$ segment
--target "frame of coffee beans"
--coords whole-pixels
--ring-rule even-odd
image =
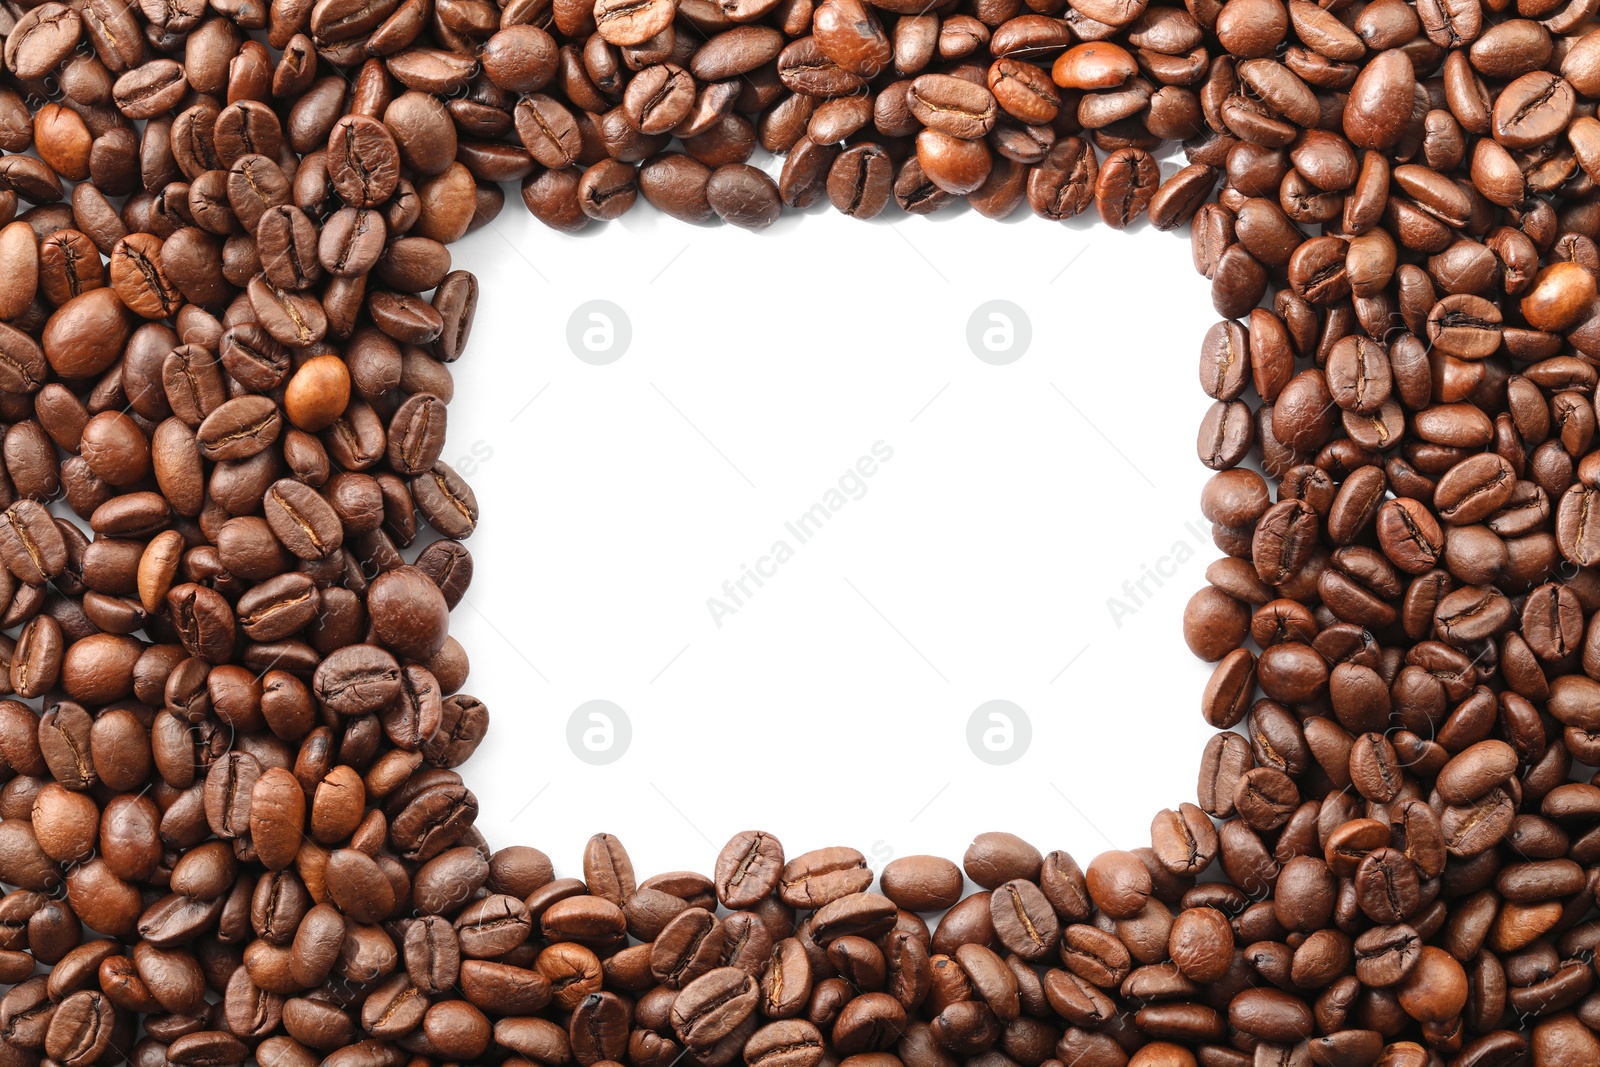
[[[1600,625],[1599,306],[1600,0],[479,0],[7,0],[0,12],[0,713],[0,1067],[620,1067],[1579,1067],[1600,1063]],[[1079,863],[1004,833],[981,834],[956,861],[903,856],[876,872],[847,846],[790,853],[770,833],[739,833],[702,873],[637,874],[616,837],[595,835],[574,878],[527,844],[492,849],[474,827],[479,804],[458,771],[488,729],[448,618],[471,582],[475,495],[439,455],[478,291],[446,246],[499,213],[512,183],[540,221],[571,232],[646,203],[679,219],[757,227],[824,200],[851,217],[971,209],[1191,229],[1194,261],[1222,318],[1201,340],[1203,508],[1221,553],[1183,618],[1188,648],[1215,666],[1199,710],[1218,731],[1202,755],[1195,800],[1154,816],[1150,846]],[[1180,145],[1186,164],[1163,179],[1161,146]]]

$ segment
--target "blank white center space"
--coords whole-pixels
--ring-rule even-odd
[[[1181,611],[1217,552],[1199,515],[1195,430],[1207,403],[1195,375],[1200,335],[1213,319],[1206,283],[1193,273],[1186,236],[1026,221],[1000,226],[974,215],[863,225],[826,212],[786,221],[764,234],[684,225],[650,213],[573,238],[552,233],[516,206],[457,247],[483,284],[476,328],[457,374],[446,453],[476,489],[483,520],[470,544],[478,576],[452,623],[474,666],[467,689],[491,707],[490,739],[463,771],[482,802],[479,824],[495,846],[524,842],[545,849],[563,872],[577,872],[584,839],[601,830],[620,835],[644,873],[709,866],[725,839],[745,827],[776,832],[791,855],[828,844],[853,844],[880,866],[891,856],[933,851],[958,857],[974,833],[1001,828],[1080,856],[1146,844],[1152,814],[1193,796],[1198,758],[1209,731],[1197,711],[1207,669],[1182,644]],[[593,766],[569,746],[569,716],[596,699],[622,708],[632,737],[620,759]],[[569,318],[593,300],[616,306],[578,324],[598,348],[630,332],[627,351],[606,365],[580,359],[568,344]],[[979,349],[1032,334],[1021,357],[1003,366],[978,358],[969,342],[969,318],[994,299],[1022,310],[979,322]],[[972,747],[968,720],[988,701],[1009,701],[1027,716],[983,720]],[[1028,731],[1026,750],[1010,764],[993,761]],[[590,748],[605,747],[607,722],[588,721]]]

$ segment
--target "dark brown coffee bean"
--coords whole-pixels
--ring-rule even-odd
[[[263,512],[273,532],[288,551],[301,559],[313,560],[327,557],[339,548],[342,537],[342,525],[332,507],[309,486],[291,479],[282,479],[270,487],[263,501]]]
[[[1024,959],[1036,961],[1046,958],[1055,948],[1059,938],[1060,926],[1054,911],[1040,889],[1031,882],[1017,879],[1005,883],[993,891],[990,900],[991,915],[997,937],[1006,948]]]
[[[882,211],[889,198],[892,182],[891,163],[887,154],[881,147],[873,144],[861,144],[846,150],[833,161],[827,180],[827,193],[835,208],[844,214],[858,218],[872,218]]]
[[[393,137],[381,122],[361,115],[349,115],[335,123],[329,135],[327,150],[329,176],[341,198],[352,207],[363,208],[382,204],[394,192],[399,175],[399,153]]]
[[[717,860],[715,880],[718,900],[727,908],[739,910],[754,906],[776,889],[784,869],[784,854],[782,846],[775,837],[760,831],[745,831],[735,836],[723,849]]]
[[[736,968],[718,968],[708,972],[684,988],[675,999],[671,1011],[671,1026],[686,1048],[709,1050],[751,1017],[757,1002],[757,990],[754,980],[743,971]]]

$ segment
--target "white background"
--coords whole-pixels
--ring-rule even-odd
[[[787,217],[765,233],[681,224],[645,207],[574,238],[543,228],[513,199],[498,219],[453,249],[483,284],[476,326],[457,375],[446,455],[475,487],[483,518],[471,546],[478,577],[452,622],[474,665],[467,688],[491,707],[490,737],[463,771],[482,803],[479,824],[495,847],[518,842],[544,848],[564,874],[579,874],[583,842],[597,830],[620,836],[643,875],[683,867],[708,872],[719,847],[740,828],[776,832],[790,855],[832,843],[860,847],[876,870],[892,856],[931,851],[958,859],[975,832],[1001,828],[1079,857],[1147,844],[1151,815],[1194,795],[1197,760],[1209,730],[1197,711],[1207,667],[1191,658],[1181,639],[1181,611],[1217,552],[1199,515],[1195,430],[1208,401],[1196,383],[1197,346],[1215,316],[1183,234],[1111,230],[1087,218],[1065,226],[1023,215],[999,224],[968,212],[860,223],[825,210]],[[967,720],[981,703],[1012,700],[1031,720],[1032,744],[1009,766],[985,764],[967,746]],[[567,721],[578,705],[599,698],[625,709],[633,737],[621,759],[593,767],[568,748]],[[986,364],[968,347],[968,317],[992,298],[1015,302],[1032,325],[1027,351],[1009,366]],[[596,298],[623,308],[633,335],[624,355],[605,366],[580,361],[566,341],[569,316]],[[879,441],[894,451],[819,534],[801,546],[783,526],[815,504]],[[782,538],[795,554],[718,628],[706,604]],[[1190,557],[1132,613],[1115,620],[1107,601],[1179,548]]]

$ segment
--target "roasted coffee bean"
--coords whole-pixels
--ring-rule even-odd
[[[341,198],[353,207],[363,208],[381,205],[394,192],[399,176],[399,153],[393,137],[382,123],[363,115],[349,115],[336,122],[329,133],[327,145],[328,174]]]
[[[860,892],[872,883],[872,874],[860,852],[849,848],[830,848],[803,854],[788,862],[781,870],[777,889],[787,904],[796,907],[821,907],[834,901]]]
[[[673,1001],[670,1018],[673,1031],[688,1049],[710,1050],[726,1037],[736,1032],[753,1014],[759,997],[754,980],[743,970],[725,967],[711,970],[685,987]]]
[[[963,881],[960,869],[948,860],[931,856],[911,856],[892,860],[880,874],[881,889],[897,906],[910,911],[924,912],[943,910],[953,906],[960,898]]]
[[[738,911],[755,905],[776,890],[784,869],[784,854],[782,846],[772,835],[757,831],[746,831],[733,838],[718,857],[715,876],[717,897],[724,907]]]
[[[829,171],[826,186],[828,195],[834,206],[844,214],[859,218],[872,218],[881,212],[889,200],[892,181],[892,164],[886,151],[876,144],[861,144],[846,150],[835,159]]]
[[[998,940],[1009,950],[1024,959],[1035,962],[1044,959],[1055,949],[1060,933],[1059,922],[1048,900],[1036,885],[1022,879],[1015,879],[995,888],[990,897],[991,917]]]

